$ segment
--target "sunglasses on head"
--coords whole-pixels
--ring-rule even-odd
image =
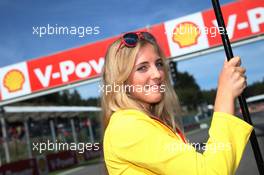
[[[121,47],[121,46],[125,45],[127,47],[132,48],[136,46],[138,42],[138,41],[142,39],[154,44],[156,41],[153,35],[148,32],[131,32],[124,34],[122,37],[122,39],[117,50],[117,53]]]

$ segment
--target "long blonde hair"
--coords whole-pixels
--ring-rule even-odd
[[[110,45],[106,53],[105,62],[102,73],[102,86],[107,87],[120,86],[124,86],[126,81],[131,73],[134,66],[137,54],[142,47],[147,44],[151,44],[154,48],[158,55],[161,57],[164,64],[165,79],[164,82],[165,86],[165,90],[164,95],[161,101],[156,104],[152,104],[152,111],[148,111],[141,106],[139,101],[131,97],[127,92],[123,91],[118,91],[102,92],[101,104],[104,121],[105,129],[107,126],[109,121],[112,114],[116,111],[120,109],[136,109],[141,111],[145,113],[150,116],[154,116],[158,118],[175,130],[176,127],[183,130],[180,118],[179,120],[181,110],[178,98],[173,88],[170,83],[168,72],[168,67],[163,53],[157,42],[149,42],[143,39],[139,40],[136,46],[132,48],[125,47],[118,49],[122,38],[118,39]]]

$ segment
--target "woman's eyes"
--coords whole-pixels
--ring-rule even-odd
[[[164,66],[163,62],[159,62],[157,63],[156,64],[157,68],[163,68],[163,64]]]
[[[142,65],[144,66],[140,66],[140,67],[136,69],[137,71],[144,72],[148,70],[149,66],[150,65]],[[156,69],[162,69],[164,65],[163,62],[158,62],[154,65],[158,68]]]
[[[138,68],[137,67],[137,71],[146,71],[147,70],[147,66],[142,66]]]

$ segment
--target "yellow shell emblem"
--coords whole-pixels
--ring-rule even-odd
[[[198,37],[200,36],[200,31],[198,26],[192,22],[184,22],[179,24],[174,28],[173,33],[172,40],[179,45],[180,48],[182,48],[190,46],[197,44]]]
[[[6,75],[4,77],[4,87],[8,89],[9,92],[15,92],[21,90],[25,81],[25,79],[23,74],[20,70],[14,69],[6,73]]]

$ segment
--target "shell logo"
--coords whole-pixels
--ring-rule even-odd
[[[190,46],[197,44],[198,37],[201,35],[200,30],[198,26],[192,22],[183,22],[179,24],[174,28],[173,33],[172,40],[179,45],[180,48],[182,48]]]
[[[3,81],[4,87],[8,89],[8,92],[15,92],[21,90],[25,81],[25,78],[23,74],[20,70],[16,69],[11,69],[13,70],[8,71],[4,77]]]

